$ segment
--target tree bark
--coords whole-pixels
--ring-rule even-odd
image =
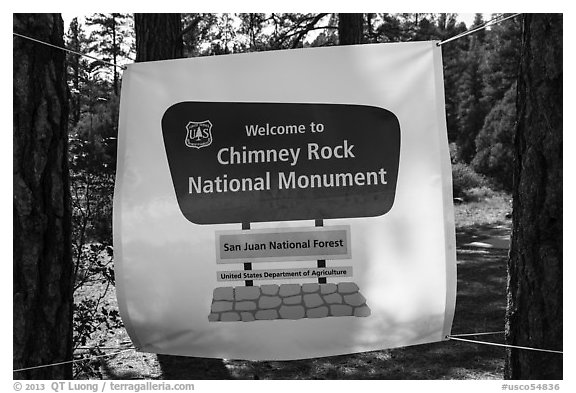
[[[138,14],[134,14],[136,39],[136,62],[140,62],[161,60],[174,59],[183,57],[183,47],[181,17],[180,14]]]
[[[563,81],[562,48],[562,14],[526,14],[524,18],[520,74],[518,82],[517,110],[518,116],[515,144],[512,241],[508,266],[508,305],[506,319],[506,340],[508,344],[561,351],[563,346],[562,253],[563,234],[562,164],[562,85]],[[562,354],[512,349],[507,352],[505,377],[509,379],[562,379]]]
[[[72,308],[71,211],[67,158],[67,132],[68,110],[64,51],[14,36],[13,41],[13,265],[13,368],[18,369],[72,360]],[[13,32],[63,47],[63,21],[59,14],[13,14]],[[72,379],[72,364],[13,373],[15,379]]]
[[[363,14],[359,13],[340,13],[339,16],[338,28],[339,40],[339,45],[348,45],[359,44],[363,43],[363,27],[364,21]]]

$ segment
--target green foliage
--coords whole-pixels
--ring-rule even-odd
[[[71,186],[73,214],[73,238],[77,253],[81,253],[82,246],[88,242],[97,242],[106,245],[112,245],[112,202],[116,161],[118,106],[118,98],[113,95],[108,100],[92,97],[86,97],[87,105],[76,126],[69,134],[69,159]]]
[[[479,104],[488,109],[483,118],[483,123],[474,136],[475,152],[471,164],[476,171],[490,177],[499,186],[508,191],[512,189],[513,173],[513,154],[516,110],[515,106],[516,94],[516,80],[519,67],[520,45],[521,32],[519,19],[515,18],[501,24],[495,25],[485,37],[483,60],[480,69],[482,80],[482,90]]]
[[[512,19],[497,25],[479,35],[478,33],[471,36],[468,50],[464,52],[465,66],[458,81],[459,85],[457,97],[458,105],[456,113],[458,127],[456,140],[461,160],[472,165],[474,170],[492,179],[494,183],[508,191],[512,190],[513,145],[514,123],[516,114],[515,107],[515,82],[517,77],[520,45],[520,23],[518,19]],[[477,15],[475,24],[481,24],[481,18]]]
[[[486,35],[484,50],[485,53],[481,71],[484,82],[484,88],[482,92],[483,100],[491,107],[504,97],[505,93],[509,90],[516,81],[518,76],[519,67],[521,36],[521,24],[519,18],[513,18],[501,24],[497,24],[491,28],[490,33]]]
[[[499,194],[490,187],[485,186],[479,187],[474,187],[464,191],[464,199],[469,202],[476,202],[492,198]]]
[[[460,78],[465,67],[466,53],[469,47],[467,38],[463,38],[452,42],[442,47],[442,53],[444,68],[445,107],[448,137],[449,141],[455,141],[460,132],[458,110],[459,103],[458,89],[460,85]],[[421,22],[423,31],[417,32],[416,38],[420,40],[442,40],[456,35],[466,30],[466,26],[461,23],[457,25],[454,16],[448,17],[442,17],[440,22],[431,23],[425,19]],[[438,27],[438,23],[443,23],[443,28]]]
[[[122,328],[123,324],[117,308],[110,305],[107,299],[110,295],[111,288],[115,285],[114,271],[112,264],[112,248],[99,243],[83,244],[80,250],[76,250],[74,296],[73,337],[73,347],[76,353],[85,354],[86,349],[90,354],[100,352],[99,347],[103,345],[110,334],[114,333],[116,329]],[[99,377],[99,362],[91,361],[75,363],[74,368],[75,377],[82,376],[90,378]],[[82,236],[77,229],[76,235]]]
[[[113,96],[109,99],[101,98],[89,98],[90,102],[90,108],[82,114],[77,126],[71,131],[70,138],[71,166],[72,170],[77,173],[84,173],[87,171],[93,174],[99,173],[112,175],[115,171],[117,130],[118,112],[119,108],[118,103],[118,98]]]
[[[242,52],[244,48],[244,45],[238,41],[236,31],[232,24],[231,14],[225,13],[216,16],[214,20],[214,24],[211,30],[210,41],[210,45],[208,53],[211,55],[218,55]]]
[[[470,38],[470,50],[464,54],[463,69],[458,80],[458,85],[456,94],[457,104],[456,120],[458,125],[458,134],[456,138],[459,150],[459,155],[462,160],[467,163],[471,162],[476,152],[475,141],[476,136],[482,127],[487,111],[485,104],[482,101],[482,94],[483,84],[482,75],[480,71],[481,63],[484,55],[484,51],[476,37]]]
[[[86,58],[68,51],[66,55],[67,71],[67,81],[70,92],[69,108],[70,106],[69,128],[74,128],[80,119],[81,109],[84,103],[85,95],[81,93],[85,89],[86,82],[89,78],[89,62]],[[68,48],[80,53],[85,52],[89,43],[82,26],[76,17],[71,22],[66,38],[66,44]]]
[[[79,344],[83,346],[87,344],[89,338],[99,329],[104,328],[108,331],[124,326],[123,325],[117,309],[108,309],[107,307],[99,305],[96,299],[85,299],[73,305],[75,306],[74,320],[73,318],[75,349]]]
[[[129,14],[112,13],[110,14],[96,13],[86,19],[86,24],[92,28],[88,50],[98,52],[99,58],[107,62],[119,66],[131,58],[135,49],[133,37],[133,16]],[[90,65],[93,71],[101,71],[110,76],[113,82],[113,91],[115,95],[119,95],[119,74],[120,68],[115,66],[111,66],[98,61],[93,61]]]
[[[474,189],[489,188],[489,183],[485,177],[477,173],[468,165],[461,162],[459,162],[452,165],[453,196],[456,197],[466,198],[469,192]]]
[[[207,42],[207,37],[209,37],[210,31],[215,23],[216,18],[214,14],[200,14],[197,13],[193,14],[182,14],[183,39],[184,49],[184,55],[187,57],[197,57],[201,55],[203,51],[201,44]]]
[[[317,47],[334,46],[338,45],[338,37],[336,33],[335,35],[335,31],[334,31],[326,30],[328,31],[323,31],[319,34],[317,36],[310,44],[309,46],[312,47]]]
[[[271,13],[207,14],[183,14],[184,44],[186,55],[190,57],[259,51],[287,49],[301,47],[331,45],[337,42],[336,28],[337,18],[332,14]],[[313,38],[308,34],[315,31],[321,32]]]
[[[101,369],[100,357],[106,354],[98,347],[93,347],[91,348],[84,349],[74,357],[78,360],[85,359],[91,359],[74,363],[74,379],[104,379],[104,375]]]
[[[100,64],[73,56],[68,56],[68,68],[71,109],[72,114],[69,125],[69,165],[72,202],[72,249],[74,265],[74,299],[73,342],[76,355],[98,352],[106,332],[112,332],[123,325],[117,309],[111,306],[108,299],[115,284],[113,264],[112,233],[112,203],[114,183],[119,99],[114,93],[115,81],[110,74],[101,71]],[[87,38],[82,27],[75,19],[69,28],[68,43],[81,52],[87,51],[96,44],[105,42],[104,37],[97,37],[97,29]],[[87,361],[75,363],[75,375],[93,378],[99,375],[98,362]],[[110,28],[110,19],[93,19],[93,23],[101,23],[106,28]],[[117,46],[123,41],[120,37],[115,37]]]
[[[267,22],[267,16],[263,13],[240,13],[238,16],[241,22],[238,33],[247,37],[246,50],[250,52],[265,50],[268,41],[266,35],[263,30]]]
[[[516,96],[516,87],[514,84],[505,95],[492,109],[486,117],[483,127],[477,136],[475,142],[477,152],[472,162],[472,166],[476,171],[492,178],[502,187],[508,191],[512,191],[513,181],[512,174],[513,169],[514,145],[514,139],[516,116],[516,108],[515,104]]]

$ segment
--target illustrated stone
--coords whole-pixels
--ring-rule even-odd
[[[302,292],[307,293],[313,293],[318,291],[320,287],[321,286],[317,283],[306,283],[302,285]]]
[[[343,300],[342,295],[341,295],[337,293],[331,293],[333,294],[325,295],[324,297],[324,301],[328,304],[341,304]]]
[[[349,305],[354,306],[358,306],[363,305],[366,301],[366,299],[359,293],[355,293],[353,294],[344,296],[344,302]]]
[[[260,286],[261,291],[263,295],[273,296],[278,294],[279,290],[279,286],[275,284],[271,285],[264,285]]]
[[[342,282],[344,283],[339,283],[337,284],[338,290],[339,293],[344,294],[354,293],[359,291],[358,287],[355,283],[351,282]]]
[[[253,314],[249,312],[242,312],[241,314],[241,318],[243,322],[250,322],[255,320],[255,318]]]
[[[266,309],[275,308],[279,306],[282,302],[281,298],[277,296],[261,296],[258,302],[258,307],[261,309]]]
[[[249,286],[247,287],[236,287],[235,290],[235,299],[236,301],[243,300],[254,300],[260,297],[260,287],[254,286]]]
[[[254,310],[258,307],[257,306],[256,302],[252,301],[244,301],[240,302],[237,302],[235,305],[235,310],[243,311]]]
[[[238,313],[234,312],[226,312],[221,314],[221,321],[239,321],[240,319],[240,317]]]
[[[279,294],[280,296],[285,297],[297,295],[301,293],[301,285],[297,284],[284,284],[280,286]]]
[[[300,319],[305,317],[306,309],[302,306],[290,306],[282,305],[284,306],[280,307],[279,313],[281,318],[284,319]]]
[[[352,315],[353,309],[351,306],[347,305],[331,305],[330,307],[330,311],[332,316],[348,316]]]
[[[283,298],[283,302],[284,304],[289,305],[300,304],[302,301],[302,295],[299,295],[295,296],[287,297]]]
[[[319,294],[308,294],[303,296],[304,304],[305,304],[307,308],[312,308],[317,307],[323,304],[324,304],[324,302],[322,298]]]
[[[325,294],[330,294],[336,292],[338,288],[336,284],[332,283],[326,283],[328,284],[324,284],[320,285],[320,293],[324,295]]]
[[[357,285],[351,281],[342,283],[327,283],[281,284],[270,284],[258,286],[223,287],[214,289],[208,321],[216,323],[225,322],[247,322],[273,320],[295,320],[305,318],[350,317],[371,317],[371,311],[367,304],[366,298],[360,293]]]
[[[278,318],[278,314],[276,310],[260,310],[256,312],[255,317],[258,320],[269,320],[276,319]]]
[[[308,309],[307,312],[307,317],[310,318],[323,318],[328,316],[329,312],[329,310],[327,306],[317,307],[319,308]]]
[[[213,292],[213,298],[215,301],[222,300],[233,301],[234,299],[234,288],[230,287],[218,287],[220,288],[215,288]]]
[[[212,304],[211,311],[215,313],[227,311],[229,311],[233,309],[234,304],[233,302],[223,301],[214,301]]]

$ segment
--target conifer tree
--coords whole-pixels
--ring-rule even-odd
[[[93,27],[90,37],[93,44],[88,49],[98,53],[99,58],[114,65],[112,69],[113,91],[115,95],[119,95],[120,68],[121,62],[129,58],[132,49],[131,42],[126,41],[129,36],[126,31],[132,28],[132,22],[130,14],[113,13],[109,14],[97,13],[86,19],[86,24]],[[96,62],[93,67],[98,68],[106,67],[106,70],[110,66],[100,62]]]
[[[70,361],[72,357],[72,283],[70,194],[67,158],[67,133],[68,109],[65,62],[65,51],[14,36],[13,47],[13,222],[13,368],[19,369]],[[13,32],[61,47],[63,46],[64,25],[60,14],[13,14]],[[14,373],[14,379],[72,379],[72,368],[70,362],[56,366],[38,368]]]
[[[518,117],[515,141],[512,242],[508,264],[508,304],[506,316],[506,343],[512,345],[559,351],[563,349],[563,150],[563,40],[563,14],[523,14],[523,30],[521,50],[521,67],[518,82]],[[509,349],[507,353],[505,375],[509,379],[550,379],[561,380],[563,376],[563,358],[561,354],[517,349]]]

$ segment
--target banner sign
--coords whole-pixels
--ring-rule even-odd
[[[221,271],[217,272],[217,280],[220,281],[258,280],[274,280],[279,278],[286,279],[295,278],[293,279],[307,278],[352,277],[352,267],[338,267],[336,268],[304,268],[282,269],[251,270],[233,271]]]
[[[394,114],[382,108],[362,105],[206,102],[181,102],[170,107],[163,116],[162,128],[165,147],[179,207],[187,219],[197,224],[276,221],[376,216],[385,214],[393,205],[397,178],[400,147],[400,130],[398,120]]]
[[[216,263],[236,263],[248,261],[257,262],[328,259],[351,259],[350,232],[349,226],[329,226],[331,227],[283,228],[243,231],[236,231],[216,232],[217,243],[216,258]]]
[[[450,331],[455,303],[455,245],[450,166],[445,122],[441,51],[434,41],[277,51],[133,64],[124,73],[121,98],[117,172],[114,202],[114,238],[117,291],[120,312],[133,343],[143,351],[187,356],[263,360],[289,360],[368,351],[445,340]]]

